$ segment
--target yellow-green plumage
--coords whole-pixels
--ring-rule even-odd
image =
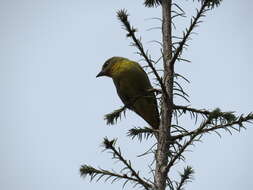
[[[116,88],[119,96],[122,101],[127,107],[135,112],[139,115],[150,125],[155,129],[159,128],[159,115],[156,98],[153,92],[150,91],[152,88],[148,77],[146,73],[138,63],[122,57],[113,57],[108,59],[103,66],[102,71],[96,76],[108,76],[112,78]]]

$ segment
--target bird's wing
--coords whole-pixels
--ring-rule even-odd
[[[141,67],[138,63],[134,64],[132,68],[127,72],[124,74],[122,74],[120,78],[114,79],[114,83],[117,89],[117,92],[119,96],[122,101],[128,108],[133,110],[134,111],[150,124],[153,128],[158,128],[159,124],[159,113],[157,107],[156,97],[155,97],[154,93],[150,92],[148,92],[148,89],[152,88],[148,77],[146,73]]]

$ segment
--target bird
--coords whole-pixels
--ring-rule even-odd
[[[160,120],[157,102],[155,95],[149,79],[148,76],[141,66],[136,62],[123,57],[112,57],[104,62],[101,70],[96,77],[106,76],[112,78],[117,91],[117,93],[124,105],[129,109],[133,111],[145,120],[153,129],[159,129]]]

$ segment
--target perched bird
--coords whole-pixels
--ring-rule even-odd
[[[140,116],[154,129],[158,129],[160,121],[156,98],[154,94],[150,89],[152,89],[149,79],[146,73],[138,63],[122,57],[112,57],[105,62],[100,73],[95,77],[107,76],[112,78],[120,98],[126,107],[132,110]]]

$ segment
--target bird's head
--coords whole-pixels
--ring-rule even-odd
[[[102,69],[97,75],[96,77],[107,76],[112,78],[116,75],[119,70],[120,64],[121,66],[122,61],[126,60],[126,58],[120,57],[113,57],[109,59],[103,64]]]

